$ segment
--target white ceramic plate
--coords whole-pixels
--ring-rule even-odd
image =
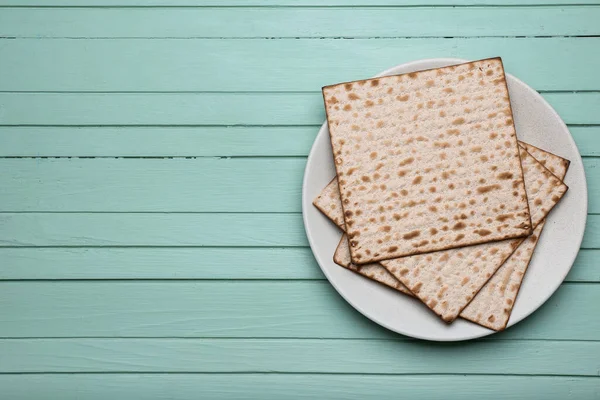
[[[587,188],[582,161],[575,143],[561,118],[539,94],[524,83],[507,73],[507,78],[518,138],[522,140],[570,160],[571,164],[565,180],[569,188],[566,195],[549,216],[541,238],[527,272],[508,325],[512,326],[539,308],[558,288],[571,268],[579,249],[583,237],[587,214]],[[335,175],[327,123],[323,123],[309,155],[303,182],[303,216],[306,232],[313,252],[326,277],[344,299],[365,316],[377,323],[393,331],[416,338],[440,341],[451,341],[472,339],[495,333],[490,330],[460,319],[448,326],[418,301],[365,278],[334,264],[332,257],[341,235],[339,229],[318,211],[312,204],[313,200]],[[417,61],[400,65],[384,71],[377,76],[393,75],[463,63],[468,60],[444,58]]]

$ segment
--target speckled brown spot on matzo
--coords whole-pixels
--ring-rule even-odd
[[[465,228],[466,226],[467,225],[462,222],[459,222],[455,224],[452,228],[454,230],[460,230]]]
[[[483,194],[489,192],[493,190],[497,190],[501,188],[500,185],[496,184],[492,184],[494,185],[490,185],[479,187],[477,188],[477,192],[481,194]]]

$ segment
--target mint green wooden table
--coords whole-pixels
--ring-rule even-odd
[[[524,399],[600,399],[600,90],[600,1],[596,0],[351,0],[172,0],[0,0],[0,399],[207,399],[212,398],[435,399]],[[444,344],[417,341],[391,333],[370,322],[345,303],[325,280],[307,245],[300,214],[301,180],[308,150],[325,116],[319,90],[321,85],[369,76],[396,64],[427,57],[481,58],[502,55],[507,69],[542,93],[567,122],[584,158],[590,194],[588,226],[582,250],[567,280],[542,309],[512,329],[480,341]]]

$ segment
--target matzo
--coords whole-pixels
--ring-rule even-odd
[[[523,279],[542,231],[543,222],[538,225],[530,237],[523,242],[475,297],[459,315],[464,318],[494,330],[501,330],[506,327],[513,309]],[[563,158],[523,143],[524,147],[535,152],[537,160],[555,173],[556,177],[563,180],[565,176],[570,162]]]
[[[521,243],[522,239],[516,239],[484,244],[429,254],[382,261],[381,264],[406,286],[410,291],[447,322],[453,321],[472,299],[475,295]],[[525,150],[519,146],[525,176],[529,205],[532,211],[532,221],[535,227],[541,222],[566,191],[568,187],[550,173]],[[500,204],[497,210],[492,209],[498,220],[507,221],[517,217],[508,205]],[[485,222],[492,222],[490,216]]]
[[[508,321],[523,277],[529,261],[528,252],[533,252],[531,239],[537,243],[540,231],[539,224],[534,234],[524,241],[477,294],[459,316],[493,329],[503,329]],[[533,147],[538,158],[534,160],[527,156],[527,152],[523,152],[523,157],[528,157],[523,161],[526,171],[525,179],[529,195],[529,187],[542,186],[535,182],[540,172],[539,166],[543,165],[552,169],[561,180],[566,174],[569,165],[569,161],[523,142],[518,142],[523,149]],[[351,264],[348,246],[343,237],[336,251],[334,259],[336,263],[356,271],[357,266]],[[339,193],[334,179],[322,192],[319,198],[328,198],[334,203],[339,202]],[[562,197],[567,189],[564,184],[556,185],[556,181],[542,173],[544,180],[553,183],[554,190]],[[324,213],[329,219],[341,218],[341,210],[327,206],[324,202],[322,208],[330,211]],[[373,271],[374,279],[385,276],[380,269],[384,269],[381,264],[368,264]],[[501,285],[508,270],[510,274],[511,290],[517,283],[516,290],[500,291],[509,286]],[[547,210],[543,215],[536,218],[544,218],[553,207],[556,201],[550,197],[550,202],[546,206]],[[396,283],[385,277],[387,286],[395,287]],[[403,285],[398,290],[404,293],[411,292]],[[497,289],[492,297],[489,292],[490,287]],[[537,189],[538,194],[543,194],[543,189]],[[479,312],[474,310],[488,310],[489,312]],[[532,211],[536,210],[536,206],[532,206]],[[478,313],[483,316],[478,318]],[[492,246],[491,242],[487,246]],[[512,305],[507,304],[512,301]],[[501,314],[497,310],[502,310]]]
[[[358,264],[529,235],[531,231],[531,223],[508,94],[501,60],[497,58],[432,70],[323,87],[323,91],[345,222],[350,240],[351,259]],[[496,220],[499,205],[508,205],[515,218],[507,222]]]
[[[530,200],[531,218],[534,229],[547,215],[562,197],[568,188],[558,177],[554,175],[539,161],[530,154],[525,148],[520,146],[519,149],[521,154],[522,166],[524,173],[526,187],[528,196]],[[542,154],[537,154],[540,158]]]
[[[408,289],[388,272],[384,267],[377,263],[368,264],[359,266],[352,264],[348,245],[347,236],[344,234],[334,254],[334,262],[339,265],[371,279],[388,286],[408,295],[412,295]],[[339,193],[337,178],[334,178],[321,192],[313,202],[318,209],[341,229],[345,231],[340,198]]]
[[[326,216],[340,228],[345,231],[345,228],[342,208],[337,179],[336,177],[325,187],[313,202],[313,205],[316,207]]]
[[[382,265],[407,287],[410,291],[446,322],[452,322],[502,264],[506,261],[523,239],[512,239],[488,244],[481,244],[458,249],[453,249],[431,253],[426,255],[418,255],[389,260],[381,261]]]
[[[505,328],[523,277],[531,259],[545,221],[541,222],[530,236],[523,241],[516,250],[478,293],[475,297],[460,313],[461,317],[493,330],[501,330]]]
[[[535,158],[559,179],[564,180],[567,171],[570,164],[570,161],[559,156],[553,154],[527,143],[520,141],[519,144],[523,147]]]
[[[412,297],[412,293],[399,281],[379,263],[375,263],[358,266],[351,263],[347,237],[344,233],[334,254],[334,263],[351,270],[378,282],[393,288]]]

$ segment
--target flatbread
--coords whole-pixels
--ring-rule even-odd
[[[334,262],[339,265],[352,271],[378,282],[393,288],[405,294],[412,296],[409,290],[381,265],[377,263],[374,263],[358,266],[352,263],[346,234],[344,234],[334,254]],[[345,233],[345,229],[337,179],[337,176],[323,189],[319,195],[312,203],[327,217],[338,226]]]
[[[418,284],[427,274],[435,279],[435,283],[429,285],[431,290],[439,289],[433,300],[427,296],[420,297],[427,305],[448,322],[452,321],[490,277],[502,264],[519,244],[519,240],[510,240],[459,249],[449,250],[432,253],[425,256],[411,256],[380,263],[411,290],[411,286],[405,279],[411,281],[418,291],[423,289]],[[542,214],[534,212],[536,226],[538,225],[568,188],[550,173],[522,147],[520,151],[523,161],[527,191],[531,187],[534,192],[530,197],[532,211],[542,208],[547,209]],[[546,153],[540,153],[546,155],[547,164],[556,165],[558,169],[563,164],[556,160],[559,157]],[[324,214],[333,220],[339,209],[332,209],[323,203],[322,208],[330,210]],[[349,248],[339,245],[336,251],[338,259],[343,259],[341,253]],[[442,273],[446,275],[439,279],[446,283],[446,290],[438,281],[436,277]],[[335,185],[333,180],[328,186],[327,193],[335,191]],[[415,274],[415,270],[420,272],[412,281],[408,272]],[[510,219],[511,215],[501,214],[501,219]],[[468,276],[459,275],[463,272],[472,275]],[[463,285],[465,276],[469,280]],[[543,199],[541,204],[537,204],[539,199]],[[336,196],[328,196],[323,196],[332,199]],[[459,297],[464,292],[464,298]],[[558,200],[553,196],[560,196]],[[449,305],[449,298],[453,304]],[[552,190],[549,196],[548,189]],[[349,259],[348,253],[345,260]]]
[[[520,141],[519,140],[519,144],[523,147],[535,158],[543,165],[553,174],[561,180],[563,181],[570,164],[570,161],[566,159],[548,152],[530,144]]]
[[[351,261],[347,236],[345,233],[342,237],[334,254],[334,262],[339,265],[369,278],[373,280],[393,288],[406,295],[413,296],[406,286],[399,281],[379,263],[375,263],[358,266],[354,265]]]
[[[342,206],[337,179],[335,176],[330,182],[321,192],[313,202],[313,205],[317,208],[327,217],[345,232],[345,227],[343,215]]]
[[[357,264],[525,236],[531,234],[531,223],[516,137],[501,58],[495,58],[454,66],[402,75],[372,79],[324,87],[323,91],[345,222],[350,240],[351,259]],[[496,220],[500,205],[508,205],[515,217],[508,222]],[[445,229],[451,231],[444,235],[436,234]]]
[[[530,204],[532,225],[535,228],[547,215],[558,202],[566,192],[568,188],[558,177],[554,175],[540,162],[526,151],[524,147],[520,147],[520,150],[528,197],[531,198]],[[503,217],[509,216],[505,214]]]
[[[503,330],[506,326],[524,275],[532,257],[544,225],[544,220],[534,230],[533,234],[523,241],[516,250],[463,310],[459,315],[463,318],[493,330]]]
[[[520,244],[523,239],[517,239],[484,244],[457,249],[453,249],[428,255],[420,255],[384,261],[380,263],[406,286],[414,295],[420,299],[446,322],[452,322]],[[529,205],[532,212],[532,222],[534,227],[540,223],[566,192],[567,187],[538,162],[524,149],[520,147],[520,151],[528,196]],[[496,219],[504,222],[515,218],[509,207],[501,204],[498,208]],[[490,221],[491,217],[485,221]]]
[[[382,261],[380,263],[408,288],[419,299],[446,322],[450,323],[456,319],[464,307],[468,304],[487,281],[508,258],[524,239],[512,239],[488,244],[483,244],[457,249],[453,249],[427,254]]]
[[[503,330],[507,325],[523,280],[541,233],[544,222],[541,222],[530,237],[524,241],[486,284],[482,289],[460,314],[461,317],[494,330]],[[537,160],[554,173],[557,178],[563,180],[566,175],[570,162],[565,159],[524,143],[525,148],[534,150]]]

